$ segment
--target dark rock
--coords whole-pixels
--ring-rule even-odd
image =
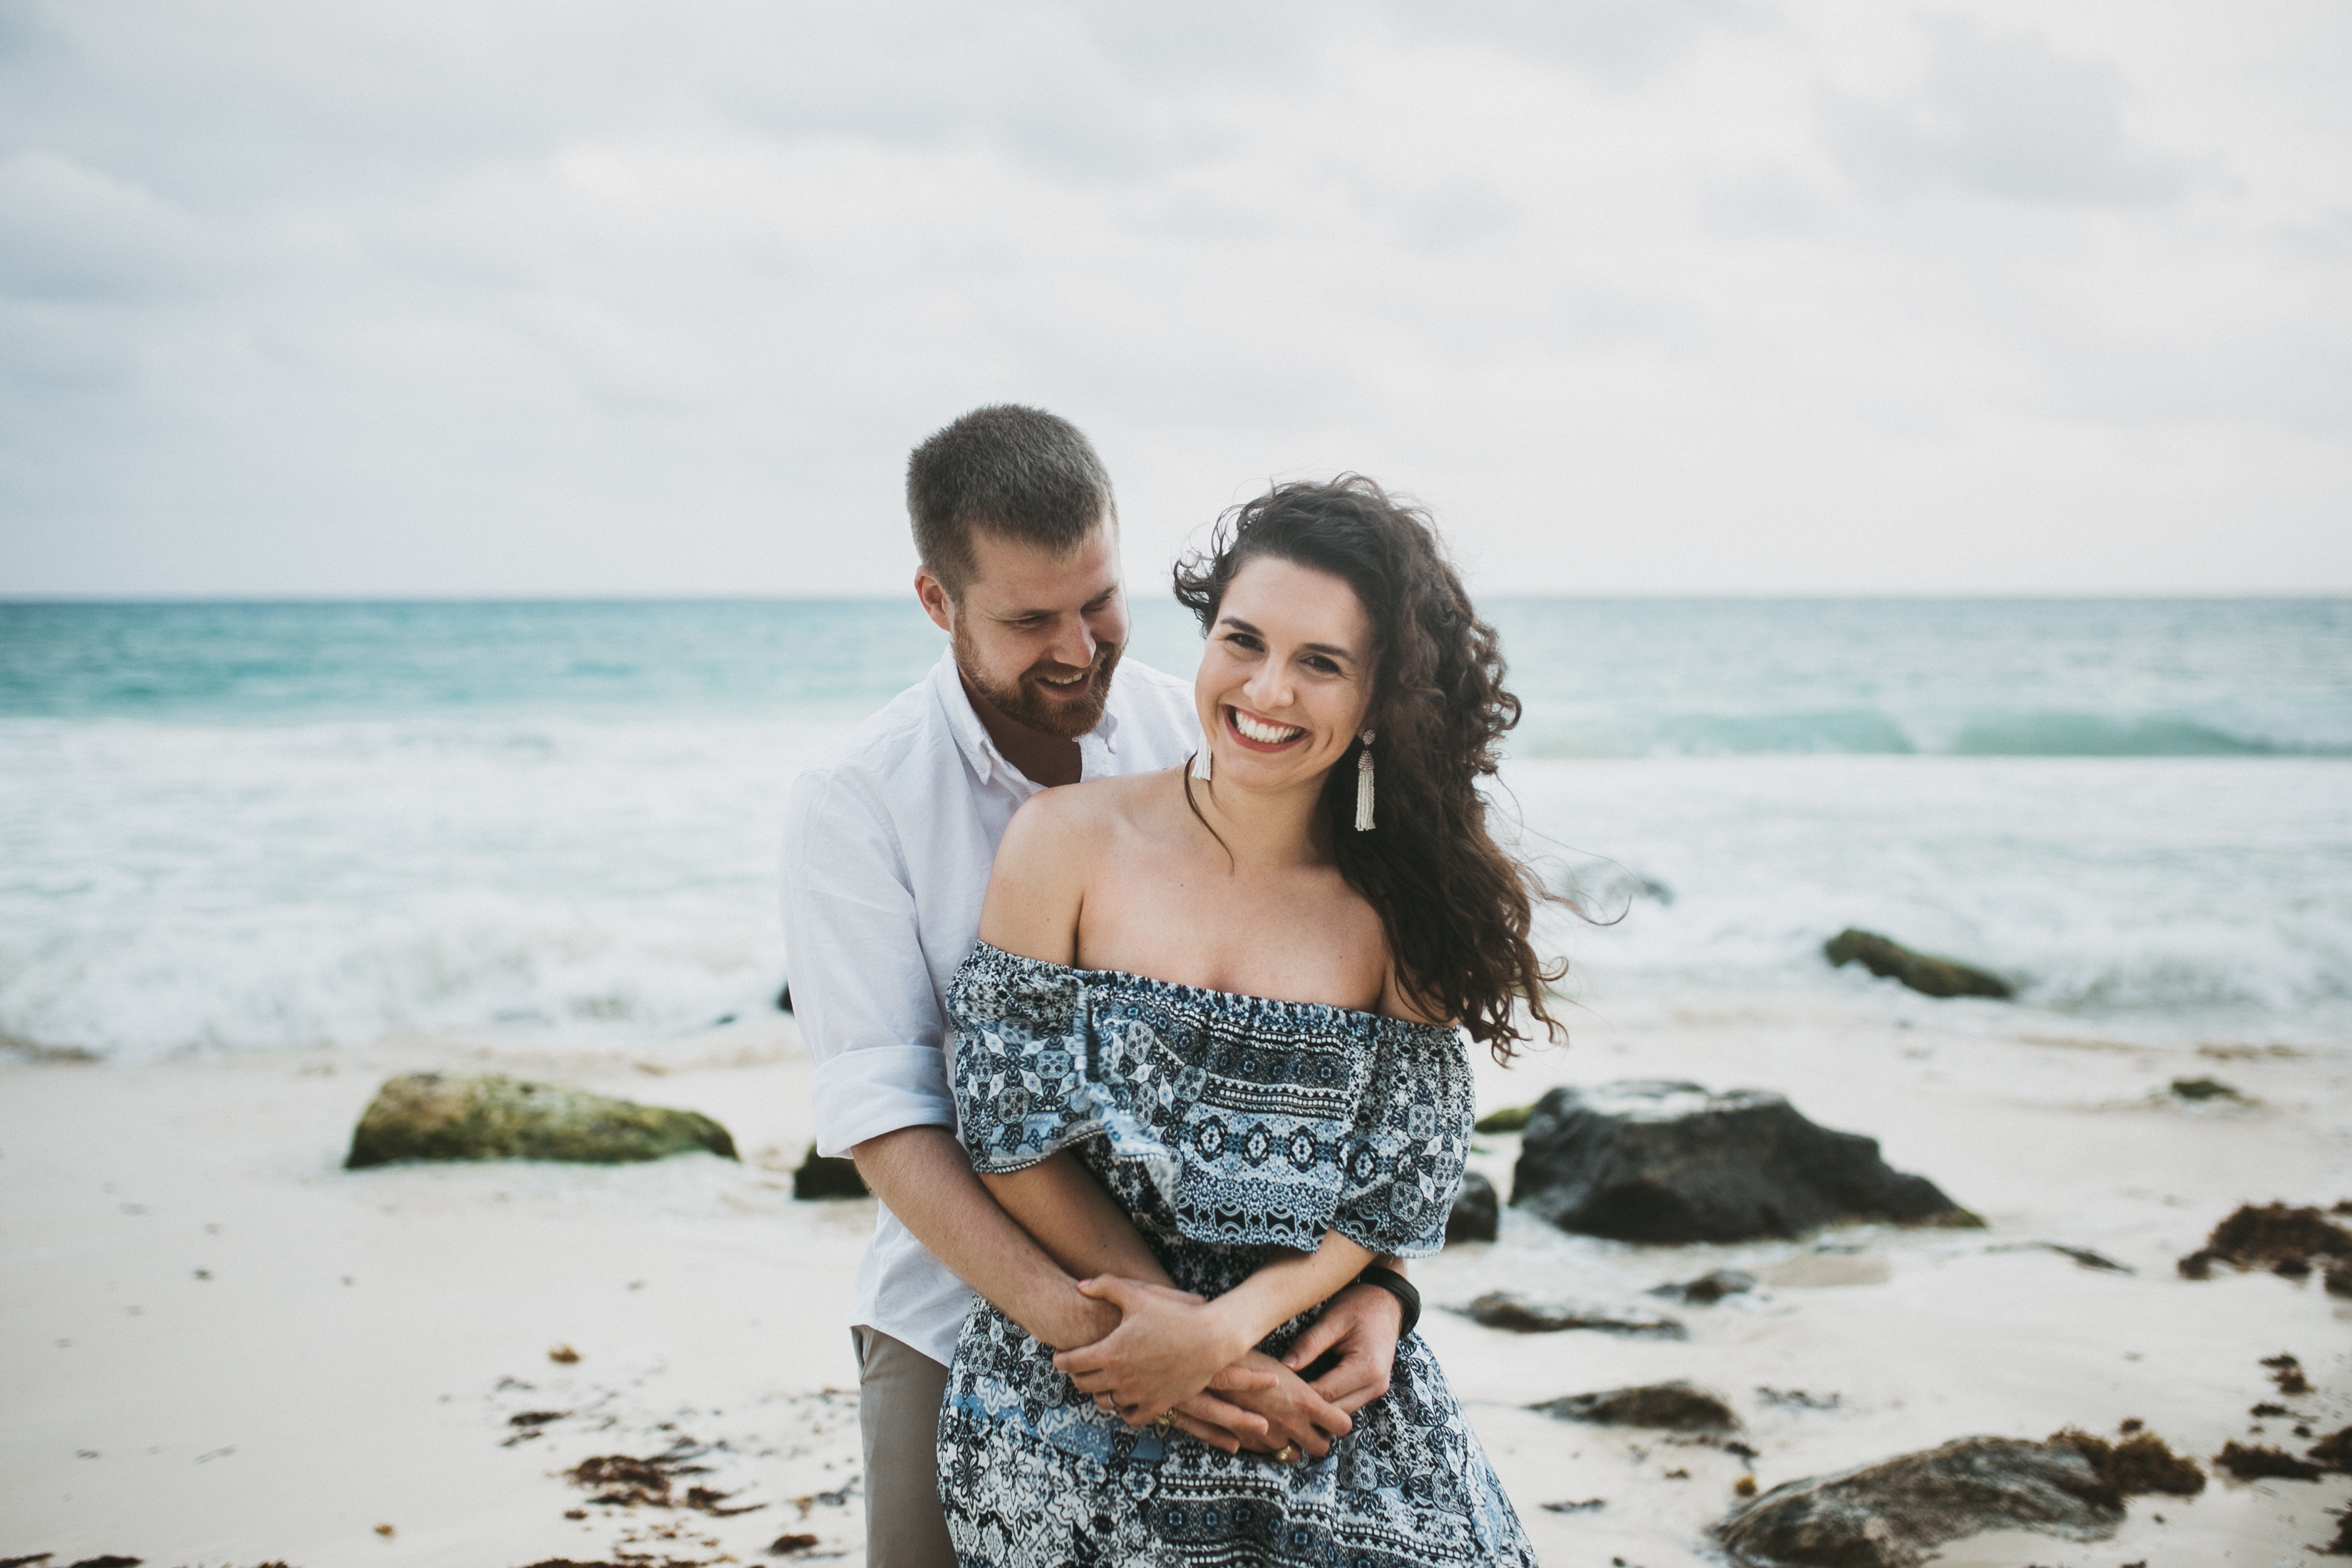
[[[2276,1268],[2283,1263],[2311,1264],[2313,1259],[2332,1260],[2339,1267],[2352,1266],[2352,1234],[2318,1208],[2274,1203],[2264,1205],[2243,1205],[2216,1226],[2202,1248],[2180,1258],[2176,1268],[2184,1279],[2209,1279],[2213,1263],[2225,1263],[2241,1269]],[[2352,1294],[2352,1279],[2339,1289],[2331,1268],[2327,1288],[2332,1293]]]
[[[394,1078],[384,1082],[356,1127],[345,1167],[356,1169],[403,1160],[467,1161],[510,1158],[600,1163],[647,1161],[697,1150],[736,1159],[731,1137],[720,1124],[695,1111],[642,1105],[578,1090],[491,1075],[461,1078],[429,1073]]]
[[[1729,1432],[1739,1426],[1736,1415],[1719,1397],[1683,1381],[1567,1396],[1530,1406],[1557,1419],[1593,1424],[1690,1432]]]
[[[1582,1330],[1635,1336],[1681,1340],[1687,1334],[1680,1321],[1656,1314],[1571,1303],[1541,1304],[1528,1301],[1512,1293],[1497,1291],[1483,1295],[1460,1310],[1485,1326],[1522,1333],[1549,1332]]]
[[[1535,1109],[1532,1105],[1499,1109],[1478,1119],[1474,1125],[1474,1131],[1483,1133],[1502,1134],[1517,1132],[1523,1130]]]
[[[2225,1443],[2221,1451],[2214,1456],[2211,1463],[2238,1479],[2277,1479],[2316,1481],[2326,1473],[2322,1466],[2296,1458],[2273,1447],[2242,1445],[2233,1440]]]
[[[2218,1099],[2242,1100],[2242,1096],[2236,1089],[2210,1076],[2193,1079],[2178,1079],[2171,1081],[2168,1091],[2175,1097],[2192,1101],[2200,1101]]]
[[[1875,976],[1894,978],[1911,989],[1934,997],[1977,996],[2007,1000],[2014,994],[2011,985],[1993,974],[1948,959],[1915,952],[1880,935],[1850,928],[1824,943],[1824,955],[1834,967],[1858,961]]]
[[[1465,1241],[1496,1241],[1498,1232],[1498,1196],[1490,1180],[1475,1171],[1465,1173],[1463,1186],[1450,1211],[1445,1235],[1445,1244]]]
[[[790,986],[788,981],[780,990],[774,1004],[775,1010],[785,1013],[793,1013],[793,1009]]]
[[[2320,1440],[2305,1451],[2307,1458],[2327,1468],[2352,1475],[2352,1426],[2347,1426]]]
[[[1759,1568],[1914,1568],[1942,1544],[1994,1529],[2021,1529],[2084,1542],[2112,1536],[2126,1512],[2085,1457],[2073,1446],[1997,1437],[1971,1437],[1828,1477],[1786,1482],[1738,1509],[1717,1524],[1715,1532],[1736,1563]]]
[[[820,1155],[814,1142],[810,1143],[803,1163],[793,1172],[793,1195],[796,1200],[853,1199],[868,1195],[869,1190],[851,1158]]]
[[[1971,1226],[1981,1224],[1923,1177],[1893,1171],[1881,1161],[1875,1140],[1817,1127],[1775,1093],[1748,1089],[1716,1095],[1693,1083],[1634,1079],[1590,1089],[1557,1088],[1543,1097],[1528,1124],[1515,1170],[1512,1199],[1564,1230],[1636,1242],[1682,1244],[1792,1237],[1835,1222],[1871,1221]]]
[[[1597,1510],[1606,1506],[1606,1500],[1601,1498],[1591,1498],[1579,1500],[1565,1500],[1547,1502],[1538,1505],[1547,1511],[1564,1514]],[[0,1564],[0,1568],[6,1568],[6,1564]]]
[[[1695,1305],[1711,1305],[1728,1296],[1747,1292],[1757,1285],[1756,1278],[1744,1272],[1727,1268],[1718,1268],[1689,1281],[1665,1283],[1653,1289],[1650,1294]]]

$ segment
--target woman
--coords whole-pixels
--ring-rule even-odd
[[[1207,745],[1190,770],[1103,780],[1038,795],[1013,820],[995,863],[975,949],[949,993],[961,1135],[1000,1202],[1092,1294],[1121,1308],[1120,1327],[1097,1344],[1055,1354],[982,1300],[965,1324],[940,1420],[940,1487],[959,1561],[970,1568],[1093,1563],[1533,1563],[1519,1521],[1436,1367],[1417,1338],[1401,1340],[1388,1393],[1273,1455],[1232,1452],[1232,1439],[1171,1410],[1258,1354],[1296,1372],[1319,1347],[1305,1332],[1316,1309],[1382,1256],[1435,1252],[1464,1168],[1474,1104],[1463,1031],[1506,1060],[1521,1037],[1516,1009],[1558,1032],[1543,1004],[1549,972],[1529,946],[1530,882],[1486,833],[1477,784],[1516,715],[1493,631],[1479,622],[1424,521],[1360,478],[1278,487],[1223,524],[1210,557],[1178,568],[1177,589],[1208,638],[1195,689]]]

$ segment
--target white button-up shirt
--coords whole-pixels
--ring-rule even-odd
[[[838,1156],[866,1140],[908,1126],[956,1126],[946,1051],[945,990],[973,945],[994,852],[1015,809],[1042,789],[1003,758],[971,705],[950,649],[923,681],[903,692],[795,782],[788,799],[784,857],[784,916],[790,984],[802,1039],[816,1064],[813,1090],[819,1152]],[[856,1279],[856,1322],[884,1331],[944,1363],[950,1361],[972,1293],[883,1206]],[[1078,741],[1083,778],[1154,771],[1181,764],[1202,742],[1190,685],[1131,659],[1118,666],[1103,720]]]

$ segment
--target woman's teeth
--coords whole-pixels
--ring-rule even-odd
[[[1305,732],[1302,728],[1272,725],[1255,719],[1238,710],[1232,710],[1234,727],[1244,737],[1259,743],[1273,744],[1285,742]]]

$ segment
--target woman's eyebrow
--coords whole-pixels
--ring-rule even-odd
[[[1322,653],[1352,662],[1359,662],[1359,656],[1352,651],[1340,646],[1320,643],[1307,643],[1300,646],[1302,651]],[[1226,615],[1220,617],[1220,624],[1264,638],[1265,635],[1256,626],[1235,616]]]

